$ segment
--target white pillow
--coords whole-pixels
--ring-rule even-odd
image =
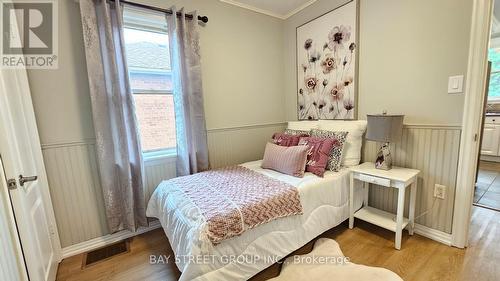
[[[290,121],[289,120],[287,129],[296,130],[309,131],[312,129],[318,129],[319,127],[319,121]]]
[[[348,133],[344,147],[341,165],[348,167],[357,165],[360,163],[361,157],[362,139],[367,127],[367,121],[365,120],[350,121],[336,120],[319,120],[319,129],[329,131],[347,131]]]

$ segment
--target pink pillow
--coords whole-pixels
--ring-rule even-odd
[[[302,135],[304,134],[298,135],[291,135],[283,133],[276,133],[272,136],[273,142],[273,143],[282,146],[288,146],[286,147],[293,146],[297,146],[301,137],[309,136],[307,135]]]
[[[334,139],[327,139],[315,137],[302,137],[299,142],[299,146],[306,146],[309,148],[306,167],[306,171],[311,172],[316,175],[323,177],[326,168],[328,164],[328,161],[331,150],[336,146],[339,145],[338,140]]]
[[[266,146],[262,163],[261,167],[265,169],[271,169],[279,172],[297,177],[303,177],[309,149],[307,146],[293,146],[289,147],[281,146],[271,143],[267,143]]]

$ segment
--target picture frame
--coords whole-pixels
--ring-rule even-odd
[[[359,0],[352,0],[332,10],[301,25],[296,28],[296,74],[297,120],[356,120],[358,116],[358,90],[359,40]]]

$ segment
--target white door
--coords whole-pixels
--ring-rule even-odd
[[[11,202],[13,208],[28,274],[31,281],[55,280],[56,270],[61,257],[61,247],[56,229],[55,218],[50,197],[47,178],[42,156],[41,148],[31,97],[26,71],[22,69],[9,70],[0,68],[0,154],[2,158],[6,177],[12,185],[9,191]],[[23,179],[28,181],[23,183]]]
[[[26,272],[18,235],[17,234],[17,229],[11,207],[7,186],[7,181],[5,177],[1,156],[0,159],[0,235],[0,280],[27,280]]]
[[[484,155],[497,156],[499,151],[500,139],[500,127],[499,125],[489,124],[485,124],[484,126],[482,139],[481,150],[481,154]]]

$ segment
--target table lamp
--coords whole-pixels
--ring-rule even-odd
[[[402,134],[404,115],[389,115],[385,113],[377,115],[367,115],[367,128],[366,139],[383,143],[377,155],[377,158],[375,162],[375,168],[385,170],[390,170],[392,167],[392,159],[390,151],[390,143],[400,141]]]

